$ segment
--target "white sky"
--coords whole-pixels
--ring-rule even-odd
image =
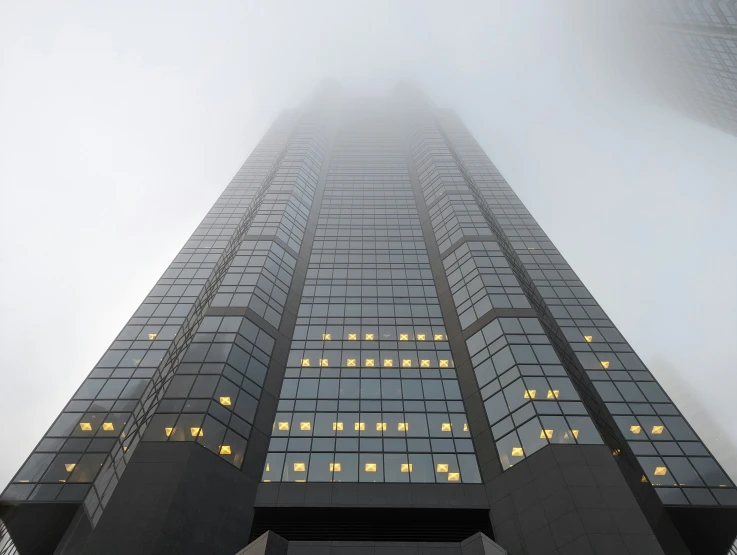
[[[710,438],[720,425],[737,440],[735,392],[737,384],[737,139],[652,104],[621,83],[609,54],[603,62],[601,47],[617,52],[618,31],[611,21],[570,19],[580,6],[542,2],[262,2],[41,2],[0,0],[0,418],[0,488],[9,480],[281,110],[299,103],[323,76],[336,77],[352,92],[383,95],[401,78],[413,78],[438,105],[455,109],[600,303],[666,388],[685,402],[686,415],[698,413],[697,429]]]

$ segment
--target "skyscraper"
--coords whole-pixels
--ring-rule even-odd
[[[453,112],[434,108],[413,86],[402,84],[388,97],[352,99],[327,83],[304,105],[280,116],[0,497],[0,513],[8,552],[24,554],[146,554],[329,553],[448,553],[572,554],[577,553],[670,554],[725,554],[737,533],[737,489]]]
[[[660,92],[672,103],[694,118],[737,136],[737,3],[732,0],[648,0],[634,3],[639,14],[644,16],[644,36],[649,39],[644,45],[644,55],[650,56],[657,69]]]

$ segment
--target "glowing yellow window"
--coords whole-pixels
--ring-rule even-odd
[[[393,359],[384,359],[384,367],[392,367],[393,365]]]
[[[440,361],[439,359],[439,366],[442,367],[449,367],[449,360],[445,359],[441,359]]]
[[[69,463],[71,464],[66,464],[64,465],[67,472],[72,472],[76,466],[76,464],[74,463]]]
[[[630,425],[630,430],[633,434],[637,434],[636,435],[641,433],[641,426],[637,425],[633,425],[631,427]]]
[[[589,343],[593,341],[593,336],[589,335],[584,335],[584,340]]]
[[[551,439],[553,436],[554,430],[548,429],[544,429],[546,430],[541,430],[540,437],[542,439]]]
[[[398,431],[409,431],[409,427],[407,422],[399,422],[398,425]]]
[[[104,422],[102,426],[103,430],[106,431],[114,431],[114,424],[110,422]]]
[[[221,405],[225,406],[229,406],[233,403],[231,403],[231,398],[228,396],[224,396],[226,397],[220,397],[219,400]]]
[[[436,467],[436,472],[441,473],[445,473],[449,471],[449,465],[446,463],[438,463]]]
[[[524,397],[526,399],[534,399],[536,396],[536,390],[532,389],[534,390],[525,390]]]
[[[341,463],[337,462],[335,462],[329,464],[329,468],[331,472],[340,472],[341,470]]]
[[[289,429],[289,423],[284,421],[282,422],[278,422],[278,430],[281,431],[288,431]]]
[[[655,475],[659,476],[663,476],[667,474],[667,468],[663,466],[657,466],[659,467],[655,467],[654,474]]]
[[[329,333],[324,333],[322,336],[323,340],[331,340],[331,334]]]
[[[408,340],[408,334],[400,334],[399,339],[401,340],[399,341],[404,341]]]
[[[268,463],[266,463],[266,469],[265,467],[266,472],[269,472],[270,470],[270,464]]]
[[[648,483],[648,481],[646,477],[646,476],[643,475],[641,478],[641,483]]]
[[[444,432],[451,432],[452,430],[452,428],[451,423],[441,423],[441,431]]]
[[[377,464],[375,463],[365,463],[365,472],[376,472],[377,468]]]
[[[430,367],[430,360],[424,359],[422,359],[420,365],[422,367]]]
[[[448,481],[459,481],[460,479],[460,473],[454,472],[452,472],[448,474]]]
[[[547,395],[547,399],[557,399],[559,396],[559,390],[548,390]]]
[[[356,365],[356,359],[347,359],[347,366],[350,367],[355,367]]]
[[[412,464],[402,463],[401,464],[400,469],[402,473],[405,473],[412,472]]]
[[[468,425],[467,423],[464,423],[463,427],[463,431],[466,432],[470,431],[469,430]]]
[[[311,422],[300,422],[300,430],[305,431],[310,431],[311,429]]]
[[[306,359],[301,359],[301,365],[304,367],[309,367],[310,365],[310,359],[308,358]]]
[[[348,335],[348,339],[351,340],[357,340],[357,334],[355,333],[349,333]]]
[[[336,431],[341,431],[344,429],[343,424],[343,422],[333,422],[333,430]]]
[[[364,431],[365,429],[365,423],[363,422],[356,422],[354,425],[354,430],[359,431]]]
[[[319,359],[319,362],[320,366],[324,367],[329,365],[328,359]]]
[[[171,436],[175,428],[170,427],[166,427],[165,429],[165,433],[167,437]]]
[[[293,470],[296,472],[303,472],[306,470],[305,463],[301,462],[297,462],[293,463]]]
[[[610,365],[610,362],[608,361],[601,361],[601,365],[604,369],[608,369]]]
[[[511,453],[512,457],[520,457],[524,455],[523,448],[521,447],[513,447]]]
[[[148,336],[149,340],[155,340],[157,336],[157,333],[149,333]]]
[[[386,431],[387,429],[387,424],[384,422],[377,422],[376,425],[376,430],[379,431]]]
[[[411,359],[402,359],[402,367],[410,367],[412,362]]]
[[[579,435],[579,430],[574,429],[570,431],[572,432],[573,437],[577,439]]]
[[[365,364],[365,366],[370,367],[374,367],[374,359],[366,359]]]
[[[657,426],[653,426],[651,433],[657,435],[662,434],[664,430],[664,426],[662,425],[655,425]]]
[[[426,338],[426,334],[417,334],[416,338],[420,341],[424,341]]]
[[[201,428],[197,427],[191,427],[190,430],[192,437],[202,437],[204,436],[204,432]]]
[[[372,332],[371,334],[367,333],[366,335],[365,333],[365,340],[374,340],[374,335]]]
[[[231,446],[227,445],[223,445],[220,447],[219,454],[222,455],[228,455],[232,454],[231,451]]]
[[[80,425],[81,430],[84,431],[90,431],[92,430],[91,423],[85,422],[81,422]]]
[[[443,339],[443,335],[441,334],[435,334],[434,336],[434,340],[437,341],[442,341]]]

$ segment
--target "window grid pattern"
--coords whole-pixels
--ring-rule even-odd
[[[428,483],[480,482],[480,478],[418,216],[396,121],[367,107],[347,110],[334,147],[314,242],[262,481],[316,482],[415,482]]]
[[[449,283],[462,328],[466,328],[492,309],[529,309],[530,305],[497,242],[491,241],[480,242],[470,241],[461,245],[444,259],[443,263]]]
[[[176,337],[222,254],[229,240],[289,138],[295,125],[295,116],[288,114],[278,120],[252,153],[107,351],[103,356],[3,493],[1,499],[11,501],[81,501],[87,496],[106,459],[125,437],[122,433],[132,425],[132,414],[152,380],[158,365]],[[62,467],[65,474],[57,472]]]
[[[550,443],[602,444],[602,440],[537,318],[497,318],[468,339],[467,344],[478,385],[503,469],[507,469]]]
[[[645,472],[643,478],[654,486],[665,505],[737,505],[737,490],[642,362],[590,294],[467,130],[454,114],[444,112],[441,121],[467,168],[525,268],[586,373],[594,385]]]

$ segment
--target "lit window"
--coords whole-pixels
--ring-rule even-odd
[[[354,429],[357,431],[364,431],[365,429],[365,423],[363,422],[356,422],[354,425]]]
[[[68,464],[64,464],[66,471],[71,473],[74,469],[76,466],[76,464],[75,463],[72,463]]]
[[[470,431],[469,430],[468,425],[467,423],[464,423],[463,427],[463,431],[466,432]]]
[[[655,425],[657,426],[653,426],[651,433],[657,435],[662,434],[664,430],[664,426],[662,425]]]
[[[441,334],[435,334],[434,336],[434,340],[437,341],[442,341],[443,339],[443,335]]]
[[[329,333],[324,333],[322,336],[323,340],[331,340],[331,334]]]
[[[309,367],[310,365],[310,359],[302,359],[301,361],[301,365],[304,367]]]
[[[401,340],[399,341],[404,341],[408,340],[408,334],[400,334],[399,339]]]
[[[405,367],[410,367],[411,365],[411,359],[403,359],[402,362],[402,366]]]
[[[521,447],[513,447],[511,453],[512,457],[520,457],[524,455],[523,448]]]
[[[376,463],[366,463],[365,466],[365,471],[368,472],[376,472],[377,468],[377,467]]]
[[[311,430],[311,423],[309,422],[300,422],[300,430],[304,431],[308,431]]]
[[[426,337],[426,334],[417,334],[416,338],[420,341],[424,341]]]
[[[348,335],[348,339],[351,340],[357,340],[357,334],[355,333],[349,333]]]
[[[644,474],[641,478],[641,483],[648,483],[648,481],[645,475]]]
[[[343,424],[343,422],[333,422],[333,430],[336,431],[341,431],[344,429]]]
[[[524,397],[526,399],[534,399],[536,395],[536,390],[532,389],[534,390],[525,390]]]
[[[374,340],[374,335],[372,332],[371,334],[367,333],[366,335],[365,333],[365,340]]]
[[[412,472],[412,464],[402,463],[400,467],[401,472],[404,473]]]
[[[601,361],[601,364],[604,369],[608,369],[610,365],[610,362],[608,361]]]
[[[393,359],[384,359],[384,367],[392,367],[393,365]]]
[[[549,390],[547,394],[547,399],[557,399],[559,396],[559,390]]]
[[[386,431],[387,427],[387,424],[384,422],[377,422],[376,426],[376,430],[379,431]]]
[[[104,422],[102,426],[102,429],[105,431],[114,431],[114,424],[110,422]]]
[[[540,437],[542,439],[551,439],[553,436],[554,430],[550,430],[546,429],[547,430],[541,430]]]
[[[449,471],[449,465],[446,463],[438,463],[436,467],[436,472],[441,473],[445,473]]]
[[[304,472],[306,468],[305,463],[301,462],[297,462],[293,463],[293,470],[296,472]]]
[[[333,462],[335,463],[329,463],[329,468],[331,472],[340,472],[341,470],[341,463],[337,462]]]
[[[407,422],[402,422],[398,423],[398,431],[409,431],[409,427]]]
[[[231,453],[231,447],[228,445],[222,445],[220,448],[219,454],[222,455],[230,455]]]
[[[149,340],[153,340],[152,341],[156,339],[157,335],[156,333],[149,333],[148,336]]]
[[[637,425],[633,425],[631,427],[630,425],[630,430],[633,434],[637,434],[636,435],[641,433],[641,426]]]
[[[347,359],[347,366],[350,367],[355,367],[356,365],[356,359]]]
[[[226,406],[230,406],[231,404],[231,398],[228,396],[224,397],[221,397],[219,398],[220,402],[221,405]]]
[[[167,437],[171,436],[175,428],[170,427],[166,427],[168,428],[165,428],[165,433]]]
[[[288,431],[289,429],[289,423],[284,421],[282,422],[278,422],[278,430],[283,431]]]
[[[655,467],[654,474],[655,475],[659,476],[663,476],[667,474],[667,468],[663,466],[657,466],[659,467]]]
[[[365,366],[369,367],[373,367],[374,365],[374,359],[366,359]]]
[[[593,336],[589,335],[585,335],[584,337],[585,341],[590,343],[591,342],[593,341]]]
[[[577,439],[579,435],[579,430],[572,429],[571,432],[572,436]],[[569,439],[569,434],[567,433],[564,434],[564,439]]]
[[[81,422],[80,425],[81,430],[84,431],[91,431],[92,429],[91,424],[87,422]]]
[[[192,437],[200,437],[204,436],[204,433],[202,429],[198,427],[191,427],[190,430]]]
[[[265,467],[266,472],[269,472],[270,470],[270,464],[268,463],[266,463],[266,469]]]
[[[442,367],[449,367],[449,360],[445,359],[441,359],[440,361],[439,359],[439,366]]]
[[[452,429],[451,423],[441,423],[441,431],[444,432],[450,432]]]
[[[319,362],[320,366],[324,367],[329,365],[328,359],[319,359]]]
[[[429,367],[430,365],[430,360],[424,359],[422,359],[420,365],[422,367]]]
[[[460,477],[460,473],[454,472],[452,472],[448,474],[448,481],[459,481]]]

